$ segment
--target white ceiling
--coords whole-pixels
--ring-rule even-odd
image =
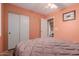
[[[46,15],[47,14],[54,11],[56,9],[52,8],[47,8],[45,7],[49,4],[47,3],[13,3],[13,4],[18,6],[24,8],[31,10],[38,13]],[[73,3],[53,3],[59,8],[63,8],[63,7],[71,5]]]

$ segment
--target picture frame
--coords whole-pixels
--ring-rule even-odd
[[[67,12],[63,14],[63,19],[64,21],[75,20],[76,12],[74,11],[69,11],[71,12]]]

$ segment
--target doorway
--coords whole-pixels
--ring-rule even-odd
[[[49,19],[48,18],[47,22],[48,34],[49,37],[53,37],[54,35],[53,29],[54,25],[53,18]]]

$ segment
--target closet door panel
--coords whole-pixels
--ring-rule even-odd
[[[14,16],[14,15],[10,13],[8,15],[8,49],[10,49],[14,48],[14,31],[13,33],[14,27],[14,23],[13,25],[14,21],[14,18],[13,20]]]
[[[8,13],[8,49],[16,48],[14,47],[18,44],[19,40],[19,15],[12,13]]]
[[[20,16],[17,14],[15,14],[14,21],[14,28],[15,26],[14,31],[14,39],[15,37],[14,42],[14,46],[16,46],[19,42],[19,38],[20,40],[19,36],[20,32],[19,30],[20,24],[19,26],[20,22],[19,24]]]
[[[28,40],[29,38],[29,17],[28,16],[20,15],[20,41],[24,41],[24,42]]]

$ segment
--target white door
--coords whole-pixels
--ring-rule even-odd
[[[12,13],[8,13],[8,49],[16,48],[14,47],[21,41],[22,41],[26,42],[29,38],[29,17],[28,16],[20,15]]]
[[[29,38],[29,17],[28,16],[20,15],[20,41],[22,41],[26,42]]]
[[[47,37],[47,20],[46,20],[42,18],[41,21],[41,37]]]
[[[17,43],[18,45],[19,39],[19,15],[12,13],[8,13],[8,49],[16,48],[15,47]]]

